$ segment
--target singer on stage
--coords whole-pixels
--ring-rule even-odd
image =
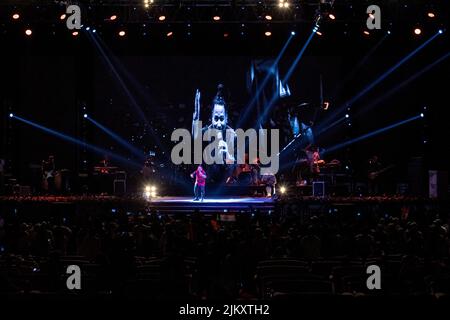
[[[206,176],[207,177],[205,170],[203,169],[201,165],[199,165],[195,171],[190,175],[191,177],[196,179],[194,187],[194,201],[198,201],[198,200],[202,201],[204,200],[205,192]],[[200,199],[199,196],[199,192],[200,194]]]

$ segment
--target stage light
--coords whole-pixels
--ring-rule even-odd
[[[421,113],[420,116],[422,118],[424,118],[425,114],[424,116],[424,113]]]
[[[150,192],[151,190],[151,186],[146,186],[145,189],[146,192]]]
[[[160,16],[159,16],[158,20],[160,21],[164,21],[166,18],[166,16],[162,15]]]
[[[443,30],[441,29],[437,32],[440,34],[444,33],[443,32]]]
[[[32,34],[32,30],[31,29],[27,29],[25,32],[25,33],[27,36],[31,36]]]
[[[283,194],[287,193],[286,192],[286,187],[282,186],[280,188],[280,192]]]
[[[279,0],[278,6],[281,8],[288,8],[290,5],[288,1],[286,0]]]
[[[214,22],[215,21],[218,21],[222,18],[220,16],[216,15],[213,17]]]
[[[84,118],[88,118],[88,114],[85,113],[83,116]]]
[[[271,15],[267,15],[266,14],[265,19],[270,21],[271,19],[272,21],[272,16]]]
[[[173,32],[171,31],[166,34],[167,37],[171,37],[173,34]]]
[[[60,17],[60,20],[64,20],[66,18],[66,14],[62,14]]]
[[[293,36],[297,33],[295,31],[291,31],[291,35]]]
[[[316,34],[320,36],[324,35],[319,31],[316,31]]]
[[[346,113],[345,118],[349,118],[350,117],[348,113],[347,115]]]
[[[111,21],[113,21],[117,19],[117,15],[112,15],[110,18]]]
[[[335,20],[336,18],[337,17],[333,14],[331,12],[328,16],[331,20]]]
[[[415,27],[414,32],[416,35],[419,35],[423,32],[422,31],[420,28],[416,28]]]
[[[20,16],[18,13],[14,13],[16,14],[13,14],[12,18],[15,20],[17,20],[21,17]]]
[[[75,31],[73,32],[72,33],[73,36],[78,36],[79,32],[78,34],[78,31]]]
[[[388,29],[387,34],[390,35],[391,33],[390,29],[389,31]]]
[[[435,18],[435,13],[434,13],[430,11],[430,12],[427,13],[427,16],[430,18]]]
[[[89,31],[90,29],[90,27],[86,27],[86,31]]]
[[[374,17],[373,13],[369,13],[369,17],[373,20],[375,19],[375,15]]]
[[[363,33],[367,36],[371,35],[370,34],[369,31],[365,30],[364,31]]]
[[[121,31],[120,30],[118,34],[120,34],[118,35],[122,37],[126,35],[126,32],[122,30]]]
[[[265,36],[269,37],[273,34],[269,31],[266,31],[265,34]]]
[[[151,188],[151,192],[156,192],[156,186],[151,186],[150,190]]]
[[[14,116],[13,112],[12,114],[11,112],[9,115],[10,118],[13,118]]]
[[[95,33],[96,33],[96,29],[93,29],[92,32]]]

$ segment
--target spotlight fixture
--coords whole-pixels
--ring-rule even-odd
[[[420,116],[422,118],[424,118],[425,114],[424,116],[424,113],[421,113]]]
[[[288,8],[290,6],[289,1],[285,0],[279,0],[278,2],[278,6],[281,8]]]
[[[324,35],[319,31],[316,31],[316,34],[320,36]]]
[[[150,6],[151,3],[152,5],[154,1],[152,0],[144,0],[144,6],[145,8],[149,8]]]
[[[25,33],[27,36],[31,36],[32,34],[32,30],[30,29],[26,29]]]
[[[348,113],[347,115],[346,113],[345,118],[349,118],[350,117]]]
[[[440,34],[444,33],[443,32],[443,30],[441,29],[437,32]]]
[[[435,18],[435,16],[436,16],[434,12],[430,11],[427,13],[427,16],[430,18]]]
[[[216,14],[213,18],[214,21],[218,21],[221,20],[221,17],[217,15]]]
[[[265,18],[266,20],[271,21],[272,20],[272,16],[270,15],[266,15]]]
[[[88,114],[85,113],[83,116],[84,118],[88,118]]]
[[[294,36],[296,35],[296,32],[295,31],[291,31],[291,35]]]
[[[370,34],[369,31],[365,30],[364,31],[363,33],[367,36],[371,35]]]
[[[416,35],[419,35],[423,32],[422,31],[420,28],[416,28],[415,27],[414,32]]]
[[[389,31],[388,29],[387,34],[390,35],[391,33],[390,29]]]
[[[79,32],[78,34],[78,31],[75,31],[73,32],[72,33],[73,36],[78,36]]]
[[[332,13],[331,12],[328,16],[331,20],[335,20],[336,18],[336,16]]]
[[[121,37],[125,36],[126,34],[127,33],[123,30],[119,31],[118,35]]]
[[[283,194],[285,194],[287,190],[285,186],[281,186],[280,188],[280,192]]]
[[[18,20],[20,17],[21,16],[17,13],[16,13],[12,15],[12,17],[14,20]]]
[[[173,33],[174,32],[170,31],[165,35],[168,37],[174,36],[173,35]]]
[[[10,118],[13,118],[14,116],[13,112],[12,114],[11,112],[9,115]]]
[[[273,34],[269,31],[266,31],[265,34],[265,36],[269,37]]]
[[[117,19],[117,15],[112,15],[110,18],[111,21],[113,21]]]
[[[64,20],[66,18],[66,14],[62,14],[60,17],[60,20]]]
[[[160,21],[164,21],[166,18],[166,16],[162,15],[160,16],[159,16],[158,20]]]

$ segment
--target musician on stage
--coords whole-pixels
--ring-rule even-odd
[[[322,161],[321,159],[319,149],[317,146],[313,145],[309,145],[305,148],[306,156],[307,154],[308,163],[310,168],[311,176],[313,181],[317,180],[318,177],[320,173],[320,165],[324,163],[323,159]]]
[[[377,155],[373,155],[368,161],[367,165],[368,169],[368,194],[373,196],[378,195],[379,195],[380,191],[380,182],[379,173],[382,171],[383,165]]]
[[[192,173],[190,174],[191,178],[195,178],[194,191],[194,201],[198,201],[198,200],[202,201],[204,200],[205,192],[206,179],[207,177],[206,173],[202,166],[203,165],[198,165],[197,169]]]
[[[56,189],[55,180],[56,171],[55,160],[53,155],[50,155],[47,160],[43,160],[42,163],[42,170],[43,178],[44,190],[45,190],[50,194],[54,194]]]

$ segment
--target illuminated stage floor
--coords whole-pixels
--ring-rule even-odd
[[[273,198],[259,197],[223,197],[205,198],[202,202],[198,201],[194,201],[192,197],[160,197],[150,201],[157,203],[176,203],[205,204],[232,204],[239,203],[252,204],[256,204],[273,203]]]
[[[194,201],[192,197],[159,197],[148,202],[149,206],[163,212],[190,212],[197,210],[200,212],[239,212],[257,210],[261,212],[266,212],[273,209],[274,205],[274,201],[272,198],[258,197],[223,197],[205,198],[203,202],[199,201]]]

